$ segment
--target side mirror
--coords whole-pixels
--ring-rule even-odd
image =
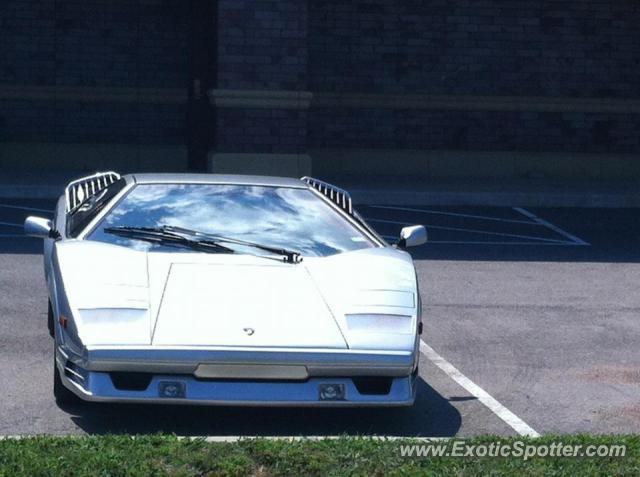
[[[24,231],[25,235],[34,237],[43,238],[50,238],[52,233],[53,229],[52,221],[48,219],[34,216],[30,216],[25,220],[24,225]]]
[[[400,234],[400,238],[398,242],[397,241],[397,246],[403,248],[417,246],[424,244],[427,240],[427,232],[424,226],[420,225],[415,225],[402,228]]]

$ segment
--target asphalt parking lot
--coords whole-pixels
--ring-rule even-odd
[[[51,394],[52,344],[46,329],[47,296],[42,275],[41,242],[22,236],[21,223],[28,214],[49,215],[54,203],[50,200],[0,200],[0,368],[4,393],[0,406],[0,435],[47,433],[172,432],[182,435],[312,435],[361,434],[427,436],[515,435],[527,427],[539,433],[623,433],[640,431],[640,229],[638,209],[556,209],[360,206],[359,211],[390,241],[404,224],[425,223],[430,237],[428,244],[412,250],[420,280],[425,328],[418,397],[414,408],[390,410],[370,409],[341,410],[150,407],[135,405],[87,405],[58,409]]]

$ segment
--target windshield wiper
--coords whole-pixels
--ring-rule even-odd
[[[236,253],[233,249],[209,240],[195,240],[187,236],[168,230],[163,227],[154,228],[150,227],[136,227],[123,226],[119,227],[109,227],[104,229],[105,232],[123,237],[146,241],[163,245],[176,245],[207,252],[228,253]]]
[[[160,241],[178,243],[184,244],[190,246],[196,246],[215,247],[222,251],[233,253],[237,252],[236,251],[221,244],[224,243],[255,248],[274,254],[282,256],[285,263],[290,263],[294,264],[302,262],[302,257],[299,252],[290,250],[283,248],[273,247],[256,243],[198,231],[177,226],[164,225],[155,228],[139,227],[111,227],[103,229],[105,232],[150,241]],[[269,257],[262,255],[258,255],[263,258],[274,259],[274,257]]]
[[[278,247],[273,247],[253,242],[228,237],[215,234],[206,233],[177,226],[166,225],[161,228],[170,231],[190,235],[196,237],[202,237],[215,243],[226,243],[255,248],[284,257],[284,262],[296,264],[302,262],[302,257],[300,252]],[[259,255],[264,258],[271,258],[266,256]]]

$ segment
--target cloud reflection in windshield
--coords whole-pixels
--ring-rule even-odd
[[[104,227],[130,226],[155,227],[163,225],[173,225],[224,236],[294,250],[309,256],[324,256],[373,246],[371,242],[312,192],[306,189],[241,185],[201,184],[142,184],[135,187],[106,217],[89,238],[95,240],[128,246],[140,250],[155,249],[157,245],[104,233]]]

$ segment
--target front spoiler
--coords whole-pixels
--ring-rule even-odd
[[[358,392],[352,380],[348,378],[313,378],[303,382],[267,382],[199,381],[192,377],[186,376],[159,375],[154,377],[145,391],[118,390],[114,387],[108,373],[90,372],[88,379],[88,390],[62,375],[63,384],[83,400],[95,402],[149,403],[158,404],[203,405],[305,407],[402,406],[412,406],[415,399],[415,386],[413,377],[394,378],[389,393],[384,395],[365,395]],[[345,399],[337,401],[324,401],[319,398],[319,384],[343,384],[345,388]],[[186,391],[185,398],[164,398],[159,396],[159,387],[161,382],[179,382],[184,384]]]
[[[194,374],[200,365],[205,364],[224,366],[242,365],[251,366],[296,366],[306,368],[308,377],[323,376],[345,377],[352,376],[383,376],[398,377],[410,375],[417,363],[417,348],[411,352],[390,352],[319,349],[278,349],[262,350],[247,348],[168,348],[154,347],[108,348],[88,348],[82,357],[68,357],[75,363],[87,370],[105,372],[113,371],[136,372],[149,372],[159,374]]]
[[[58,348],[57,364],[63,384],[83,400],[98,402],[120,402],[195,405],[274,406],[340,407],[361,406],[411,406],[415,399],[415,368],[412,355],[377,355],[355,354],[351,359],[345,358],[344,353],[311,353],[303,355],[289,351],[285,352],[297,356],[296,360],[283,361],[281,353],[277,362],[306,362],[310,375],[304,380],[197,379],[192,373],[183,372],[189,365],[193,371],[198,361],[160,361],[158,353],[141,353],[148,358],[137,362],[138,352],[125,351],[127,360],[113,359],[123,351],[93,354],[89,353],[94,359],[73,360],[75,365],[81,367],[82,380],[74,379],[65,372],[65,363],[70,357]],[[116,389],[110,376],[109,371],[142,372],[153,374],[149,385],[143,390]],[[387,394],[363,394],[358,390],[351,376],[386,376],[392,380]],[[322,384],[338,384],[344,386],[344,400],[321,400],[319,389]],[[161,397],[161,383],[179,383],[185,389],[184,398]],[[227,362],[238,362],[238,356],[235,352],[227,356]],[[250,357],[257,358],[264,352],[250,351]],[[334,373],[321,375],[315,373],[325,370]],[[216,355],[218,363],[223,357],[225,352]],[[169,353],[184,353],[185,349]],[[211,362],[211,354],[205,362]],[[164,358],[169,358],[164,349]],[[333,363],[329,362],[330,356],[334,359]]]

